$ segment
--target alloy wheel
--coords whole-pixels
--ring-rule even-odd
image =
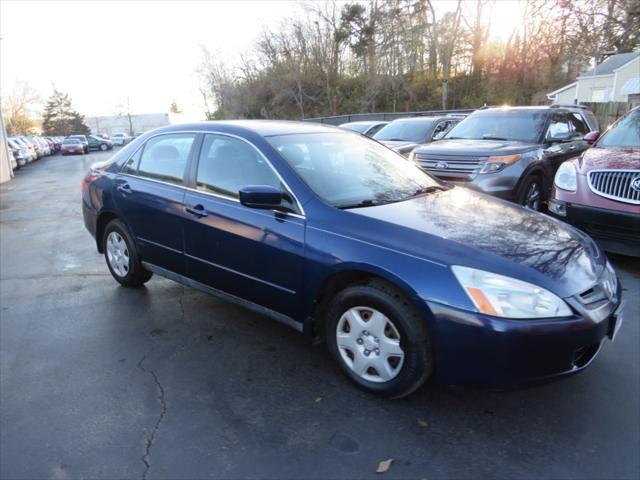
[[[395,325],[387,316],[375,309],[364,306],[349,308],[341,317],[337,325],[336,332],[337,347],[344,363],[357,375],[367,381],[378,383],[387,382],[393,379],[400,373],[404,360],[404,352],[400,345],[400,335]]]
[[[541,190],[540,185],[538,181],[533,181],[529,187],[525,196],[523,205],[527,208],[537,211],[540,209],[541,195]]]
[[[130,258],[128,249],[126,243],[121,235],[117,231],[113,231],[108,235],[106,245],[107,257],[109,264],[114,272],[120,277],[124,277],[129,273],[130,267]]]

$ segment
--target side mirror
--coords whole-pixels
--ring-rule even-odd
[[[588,133],[583,137],[584,141],[591,145],[597,141],[600,136],[600,132],[598,131],[592,131]]]
[[[271,209],[279,207],[284,197],[284,192],[277,188],[272,186],[262,185],[250,185],[239,190],[239,199],[241,204],[250,208],[263,209]]]

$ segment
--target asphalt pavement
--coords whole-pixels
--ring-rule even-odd
[[[314,346],[293,330],[247,310],[156,276],[143,289],[122,289],[111,277],[81,219],[80,182],[90,163],[110,156],[111,152],[72,157],[52,156],[19,169],[14,180],[0,186],[0,475],[2,479],[72,479],[318,478],[398,478],[639,479],[640,470],[640,260],[611,256],[621,278],[627,303],[626,319],[615,342],[606,342],[592,365],[581,374],[548,384],[515,391],[497,392],[439,385],[432,382],[405,400],[380,400],[353,387],[332,362],[324,346]],[[386,473],[375,473],[380,461],[394,459]]]

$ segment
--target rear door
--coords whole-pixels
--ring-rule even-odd
[[[196,142],[197,134],[191,133],[160,134],[151,138],[131,156],[114,182],[113,196],[117,206],[136,240],[141,259],[158,266],[180,274],[184,273],[183,227],[182,220],[185,191],[184,186],[185,171]]]
[[[251,185],[270,185],[286,191],[286,187],[266,158],[252,145],[241,139],[221,134],[205,134],[195,171],[195,182],[187,192],[184,200],[187,213],[184,222],[187,276],[199,282],[293,317],[298,308],[299,296],[295,294],[301,289],[304,252],[305,219],[300,208],[291,194],[291,201],[286,203],[292,213],[254,209],[243,206],[238,199],[238,191],[243,187]]]

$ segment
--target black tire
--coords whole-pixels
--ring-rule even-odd
[[[389,398],[399,398],[409,395],[421,386],[432,375],[434,368],[434,357],[426,321],[412,303],[396,288],[381,280],[375,280],[366,284],[350,286],[336,294],[330,301],[325,321],[325,336],[329,352],[350,380],[360,387],[372,393]],[[353,371],[343,358],[337,344],[337,328],[342,317],[349,309],[360,306],[370,307],[385,315],[393,324],[400,336],[399,342],[405,357],[399,371],[395,377],[388,381],[378,382],[369,381]]]
[[[106,151],[108,148],[109,147],[105,144],[101,144],[100,147],[99,147],[101,151]]]
[[[524,180],[521,184],[516,197],[516,202],[520,205],[535,211],[543,211],[544,187],[544,183],[542,177],[537,174],[532,174],[524,179]],[[535,194],[537,197],[533,198]]]
[[[126,287],[138,287],[144,284],[151,278],[153,274],[143,268],[140,262],[135,245],[130,234],[125,224],[120,219],[115,219],[108,223],[104,231],[102,242],[105,259],[110,272],[116,281]],[[112,265],[109,259],[109,253],[107,243],[109,236],[113,233],[123,239],[126,246],[126,254],[128,254],[128,267],[125,274],[118,274]]]

